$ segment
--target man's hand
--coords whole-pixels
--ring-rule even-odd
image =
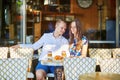
[[[15,45],[13,46],[10,47],[13,48],[16,50],[18,48],[20,48],[20,45]]]

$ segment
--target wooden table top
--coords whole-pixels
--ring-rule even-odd
[[[93,73],[87,73],[79,76],[79,80],[120,80],[120,74],[110,73],[100,72],[97,72]]]

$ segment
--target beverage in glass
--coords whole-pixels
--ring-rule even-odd
[[[62,51],[62,57],[65,58],[66,56],[66,51]]]
[[[52,61],[52,51],[48,51],[47,57],[48,59],[48,61]]]

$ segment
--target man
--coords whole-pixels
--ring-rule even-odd
[[[66,51],[68,57],[69,55],[69,45],[67,39],[66,39],[62,36],[65,32],[67,26],[65,22],[62,20],[58,20],[55,25],[55,31],[51,33],[44,33],[42,37],[36,42],[31,46],[29,46],[35,50],[40,49],[38,48],[42,47],[42,51],[39,58],[39,62],[37,66],[36,67],[36,76],[37,80],[45,80],[46,74],[50,72],[53,73],[54,73],[54,66],[48,66],[42,65],[40,61],[46,59],[48,52],[51,51],[54,58],[55,55],[61,55],[62,50],[63,51]],[[20,45],[21,47],[25,47],[25,45]]]

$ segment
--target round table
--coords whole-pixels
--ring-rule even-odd
[[[120,74],[113,73],[101,72],[95,72],[93,73],[89,73],[83,74],[79,76],[79,80],[120,80]]]

